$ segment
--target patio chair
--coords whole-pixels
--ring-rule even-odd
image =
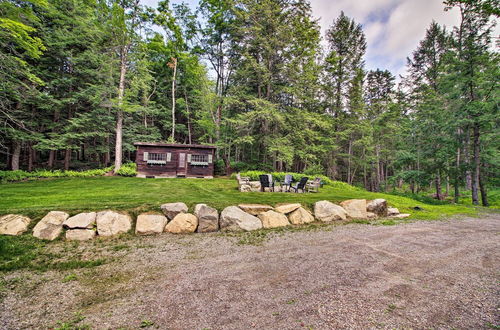
[[[270,189],[270,191],[274,191],[274,184],[272,181],[272,175],[270,180],[270,175],[260,175],[259,178],[261,185],[261,191],[264,192],[266,187]]]
[[[289,174],[287,174],[286,176],[285,174],[284,182],[281,183],[282,191],[290,191],[290,188],[293,181],[293,176]]]
[[[294,190],[294,192],[298,193],[299,190],[302,190],[303,194],[305,191],[305,187],[309,178],[307,177],[302,177],[298,183],[294,186],[290,186],[292,187],[290,188]]]
[[[319,192],[319,188],[321,187],[321,178],[317,177],[312,181],[308,182],[306,187],[308,192]]]
[[[240,185],[243,184],[249,184],[250,180],[250,177],[242,177],[239,172],[236,176],[237,180]]]

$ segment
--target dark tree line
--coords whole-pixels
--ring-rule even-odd
[[[217,157],[227,170],[243,168],[318,173],[375,191],[407,185],[416,193],[434,184],[437,199],[441,199],[454,188],[456,200],[462,188],[471,189],[473,203],[487,205],[487,185],[498,185],[499,169],[498,109],[499,89],[498,42],[494,45],[493,26],[499,14],[498,4],[491,0],[446,0],[442,9],[457,8],[460,13],[460,25],[448,29],[436,23],[430,25],[424,38],[408,60],[408,72],[398,85],[393,74],[385,69],[367,70],[364,63],[366,41],[362,26],[341,12],[324,35],[328,47],[322,48],[320,28],[307,0],[201,0],[195,12],[185,5],[172,5],[161,0],[157,8],[144,7],[138,0],[8,0],[0,3],[0,161],[9,169],[61,168],[65,169],[114,165],[117,171],[124,160],[133,159],[134,141],[168,141],[180,143],[212,143],[218,146]]]

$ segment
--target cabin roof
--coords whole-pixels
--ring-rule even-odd
[[[134,146],[154,146],[161,147],[182,148],[197,148],[212,149],[216,149],[216,146],[209,145],[189,144],[175,144],[171,143],[151,142],[136,142],[135,141]]]

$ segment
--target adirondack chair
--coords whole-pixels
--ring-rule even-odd
[[[306,187],[308,192],[319,192],[319,188],[321,187],[321,178],[317,177],[312,181],[308,182]]]
[[[294,186],[290,186],[292,187],[290,188],[294,190],[294,192],[298,193],[299,190],[302,190],[303,194],[305,191],[305,187],[309,178],[307,177],[302,177],[298,183]]]
[[[290,188],[293,180],[293,176],[289,174],[287,174],[286,176],[285,174],[284,182],[281,183],[282,191],[290,191]]]
[[[242,177],[239,172],[236,176],[237,179],[239,184],[241,185],[242,184],[249,184],[250,180],[250,178],[248,177]]]
[[[260,175],[259,177],[261,185],[261,191],[264,192],[266,187],[270,189],[270,191],[273,191],[274,193],[274,184],[272,181],[272,176],[268,175]]]

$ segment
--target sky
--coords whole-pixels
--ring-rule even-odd
[[[405,73],[406,59],[418,45],[419,41],[423,39],[427,28],[433,20],[445,26],[450,29],[459,22],[459,14],[457,9],[445,12],[442,0],[310,0],[314,16],[318,18],[323,34],[342,11],[357,22],[362,24],[367,40],[366,65],[367,69],[387,69],[397,76]],[[157,0],[141,0],[143,4],[156,7]],[[195,9],[198,0],[184,0]],[[500,29],[498,25],[494,34],[499,35]],[[171,3],[180,3],[182,0],[172,0]]]

